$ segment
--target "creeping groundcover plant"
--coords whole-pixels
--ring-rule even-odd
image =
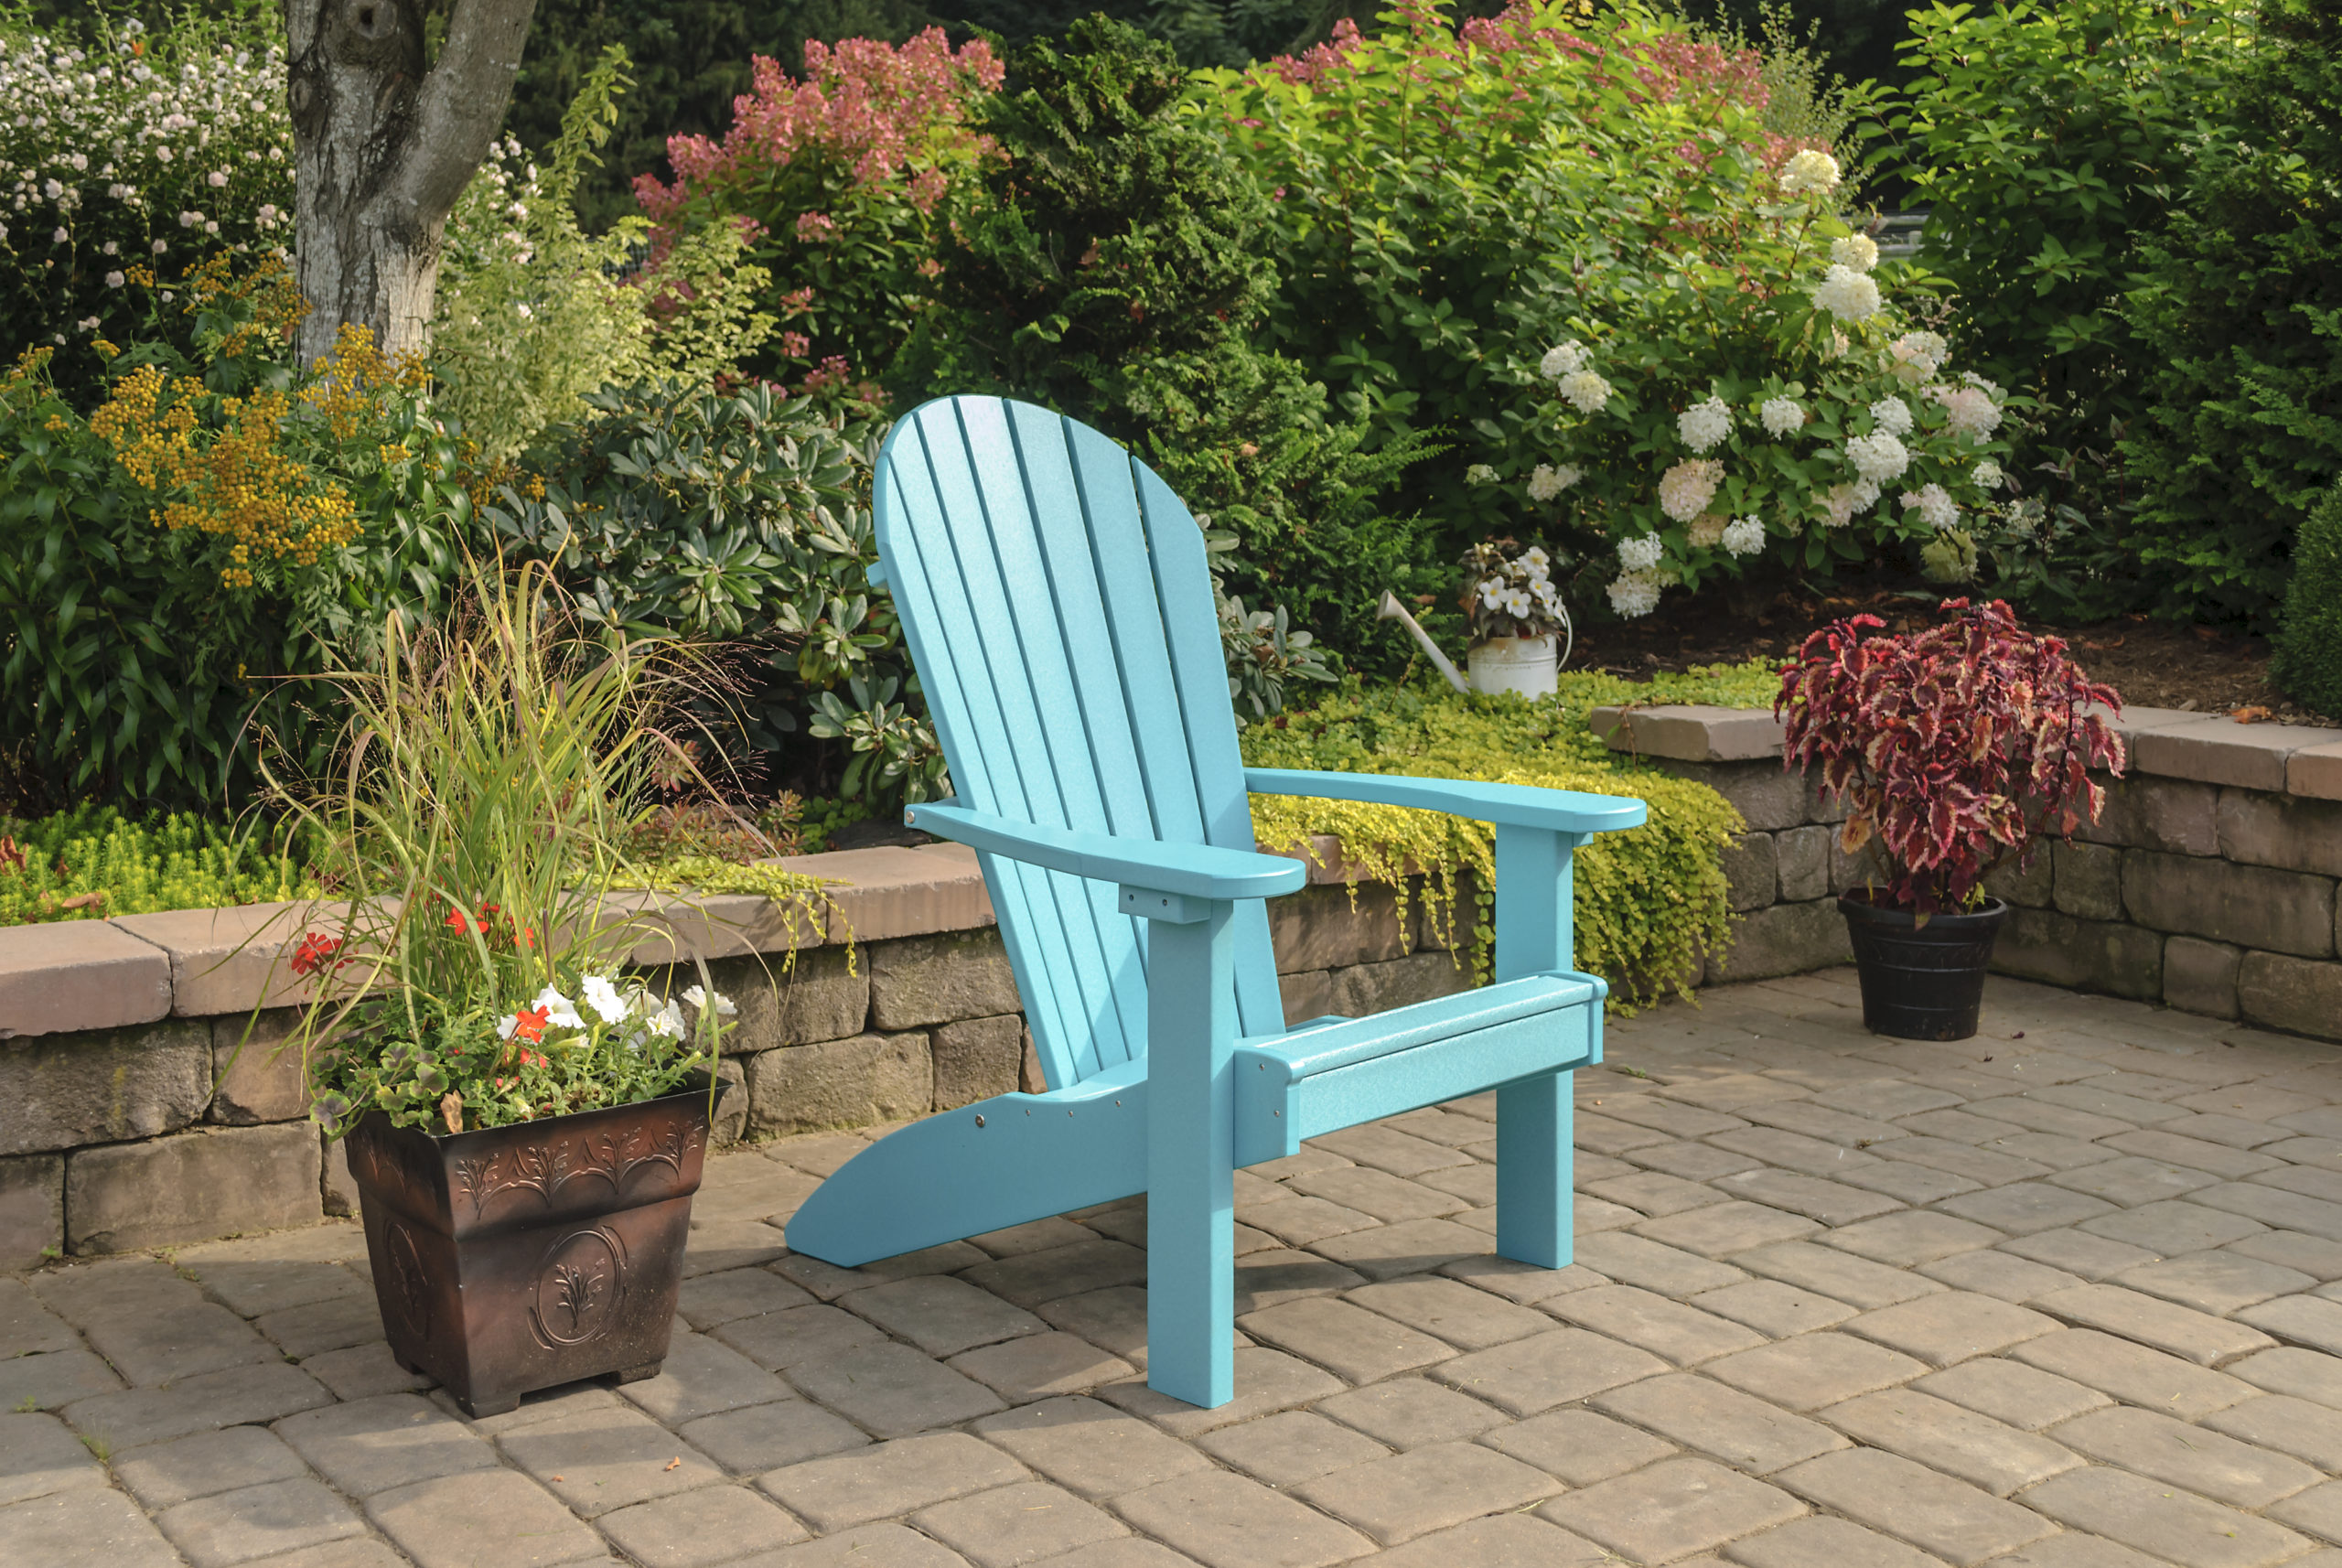
[[[1547,454],[1522,479],[1531,507],[1555,510],[1616,552],[1609,603],[1626,618],[1651,612],[1664,588],[1739,575],[1747,561],[1768,554],[1811,570],[1909,541],[1931,577],[1954,582],[1972,575],[1976,552],[1961,521],[2003,484],[2004,392],[1980,374],[1951,372],[1947,339],[1896,308],[1881,285],[1877,247],[1832,209],[1841,170],[1828,152],[1807,148],[1769,167],[1747,149],[1719,148],[1711,174],[1749,186],[1748,222],[1724,225],[1712,214],[1653,213],[1651,276],[1573,318],[1574,335],[1549,347],[1535,368],[1549,390],[1536,429]]]

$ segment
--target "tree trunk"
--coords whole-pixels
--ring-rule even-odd
[[[343,324],[367,327],[387,354],[418,351],[424,347],[446,220],[501,124],[536,0],[452,0],[439,59],[426,70],[424,22],[427,0],[285,0],[290,53],[289,89],[296,166],[296,275],[312,310],[300,328],[299,349],[306,363],[329,353]]]

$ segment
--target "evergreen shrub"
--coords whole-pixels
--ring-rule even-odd
[[[2283,692],[2322,714],[2342,718],[2342,485],[2337,485],[2309,511],[2296,537],[2283,616],[2272,641],[2271,677]]]

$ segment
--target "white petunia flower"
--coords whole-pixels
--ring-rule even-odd
[[[610,979],[604,976],[586,976],[582,984],[585,1001],[607,1023],[618,1023],[628,1015],[629,1008],[626,1000],[620,995]]]
[[[1659,497],[1663,512],[1674,521],[1687,523],[1705,510],[1723,479],[1723,464],[1715,459],[1689,459],[1668,469],[1660,481]]]
[[[1902,442],[1891,434],[1881,432],[1849,439],[1845,446],[1846,456],[1861,478],[1875,484],[1882,484],[1899,478],[1909,466],[1910,454]]]
[[[1721,542],[1725,551],[1735,557],[1755,553],[1764,547],[1766,532],[1762,521],[1753,514],[1735,521],[1726,526],[1722,532]]]
[[[1872,403],[1868,410],[1876,429],[1898,437],[1908,434],[1913,429],[1914,420],[1909,406],[1898,398],[1885,398]]]
[[[1766,400],[1760,409],[1760,418],[1767,433],[1778,439],[1789,436],[1803,427],[1806,411],[1795,400],[1783,395]]]
[[[1628,575],[1645,573],[1655,567],[1662,557],[1664,546],[1660,537],[1655,533],[1648,533],[1638,538],[1618,542],[1617,552],[1622,568]]]
[[[1874,269],[1879,258],[1878,247],[1873,240],[1864,235],[1854,235],[1833,240],[1831,252],[1832,262],[1860,273],[1868,273]]]
[[[1466,467],[1465,478],[1467,484],[1477,486],[1494,483],[1498,477],[1496,469],[1488,464],[1473,464]]]
[[[1583,477],[1582,471],[1574,466],[1564,464],[1558,467],[1540,464],[1534,469],[1528,482],[1528,496],[1534,502],[1549,502],[1580,481]]]
[[[1816,289],[1812,296],[1816,306],[1844,320],[1859,321],[1879,314],[1882,307],[1882,296],[1875,280],[1843,265],[1833,263],[1827,271],[1824,283]]]
[[[1623,618],[1636,618],[1650,613],[1658,604],[1660,590],[1655,576],[1647,573],[1628,573],[1607,585],[1607,596],[1613,610]]]
[[[1827,194],[1839,184],[1841,174],[1837,161],[1828,153],[1808,148],[1796,154],[1785,164],[1779,174],[1780,189],[1787,194]]]
[[[704,1008],[708,1005],[709,993],[695,983],[682,993],[682,1000],[696,1009]],[[736,1005],[730,998],[720,993],[713,993],[714,1009],[719,1015],[732,1015],[737,1013]]]
[[[1581,370],[1560,378],[1559,388],[1560,394],[1581,413],[1589,414],[1600,412],[1605,407],[1613,390],[1609,382],[1591,371]]]
[[[1541,360],[1539,368],[1542,374],[1558,380],[1585,369],[1590,361],[1590,353],[1585,348],[1574,340],[1569,340],[1549,349]]]
[[[1734,425],[1731,413],[1720,398],[1712,396],[1678,415],[1679,435],[1694,453],[1706,453],[1728,437]]]
[[[569,1028],[583,1028],[586,1026],[572,1001],[550,983],[532,1001],[531,1007],[545,1009],[548,1023]]]
[[[685,1038],[687,1028],[678,1003],[671,997],[662,1008],[648,1017],[646,1026],[651,1034],[671,1039],[679,1040]]]
[[[1958,525],[1959,512],[1957,505],[1939,484],[1930,483],[1915,491],[1906,491],[1901,498],[1901,504],[1907,510],[1916,510],[1929,526],[1939,532],[1950,530]]]

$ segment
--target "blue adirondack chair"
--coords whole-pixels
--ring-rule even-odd
[[[1241,764],[1200,529],[1154,471],[1102,435],[1040,407],[989,397],[929,402],[896,425],[877,463],[875,518],[881,558],[948,761],[956,799],[912,808],[908,822],[976,848],[1048,1087],[941,1112],[888,1134],[831,1176],[787,1225],[790,1248],[845,1267],[1144,1192],[1148,1197],[1148,1380],[1155,1389],[1204,1408],[1232,1398],[1233,1171],[1296,1153],[1303,1139],[1491,1088],[1497,1090],[1499,1253],[1554,1268],[1572,1260],[1572,1068],[1599,1060],[1604,981],[1572,971],[1572,852],[1593,833],[1642,823],[1640,800],[1479,782],[1250,768]],[[1255,852],[1247,791],[1425,807],[1497,824],[1494,983],[1362,1019],[1324,1018],[1286,1026],[1262,900],[1304,886],[1304,864]]]

